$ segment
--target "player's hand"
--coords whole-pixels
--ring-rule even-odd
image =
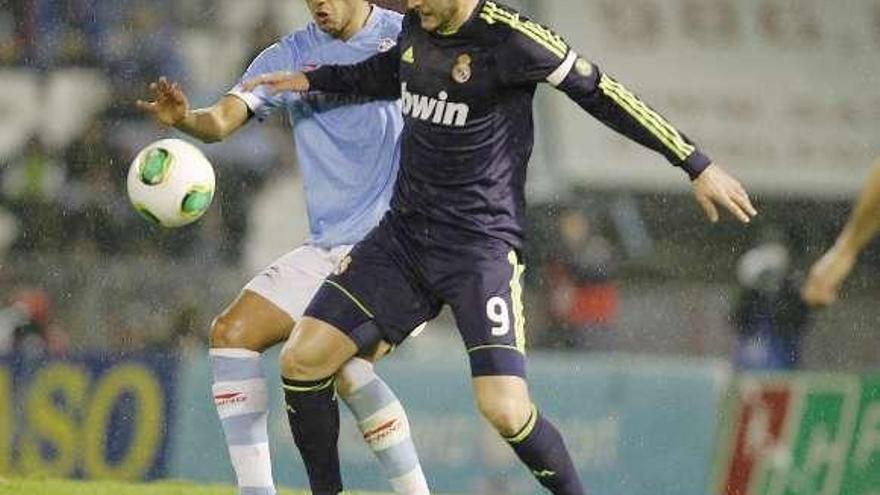
[[[301,72],[275,72],[258,76],[243,83],[242,88],[249,92],[260,86],[265,86],[270,94],[274,94],[282,92],[305,92],[309,90],[310,86],[309,81],[305,75]]]
[[[719,213],[716,205],[722,206],[743,223],[750,223],[751,219],[757,215],[757,211],[752,204],[747,193],[740,182],[726,172],[719,166],[711,164],[691,183],[697,200],[705,212],[710,221],[714,223],[719,220]]]
[[[837,299],[841,285],[856,263],[856,256],[836,247],[827,252],[811,267],[808,277],[801,289],[801,297],[807,305],[816,308],[826,307],[834,303]]]
[[[161,77],[158,81],[151,83],[149,87],[152,93],[154,99],[150,101],[137,100],[136,104],[138,108],[152,115],[160,124],[171,127],[175,126],[183,120],[189,112],[190,108],[189,103],[187,98],[176,82],[170,83],[165,77]]]

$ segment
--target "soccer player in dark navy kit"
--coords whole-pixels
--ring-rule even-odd
[[[290,420],[304,423],[293,429],[310,435],[299,444],[313,446],[313,452],[303,451],[304,461],[325,459],[336,446],[321,414],[334,399],[329,380],[346,360],[383,339],[398,344],[421,322],[435,317],[443,305],[450,305],[468,352],[478,409],[513,448],[541,484],[556,494],[584,494],[577,472],[558,431],[532,404],[525,379],[525,339],[520,280],[524,269],[519,254],[523,241],[526,169],[533,143],[532,101],[537,84],[545,82],[563,92],[593,116],[633,140],[659,152],[692,178],[696,197],[712,221],[718,220],[717,203],[746,223],[756,212],[743,188],[674,127],[615,80],[570,48],[560,36],[505,6],[486,0],[411,0],[397,47],[356,65],[324,67],[308,73],[277,73],[250,80],[250,86],[267,85],[271,91],[316,91],[400,98],[405,125],[401,140],[402,163],[390,210],[380,225],[358,244],[320,289],[282,352],[282,374],[288,387],[302,392],[287,394],[288,408],[301,412]],[[325,493],[337,493],[341,486],[328,481]]]

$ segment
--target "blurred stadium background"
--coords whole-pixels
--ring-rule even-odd
[[[525,0],[512,3],[558,29],[577,48],[670,117],[751,190],[762,215],[746,229],[728,220],[712,226],[702,218],[683,174],[599,126],[563,97],[546,88],[539,91],[538,142],[530,170],[531,222],[527,294],[533,387],[549,414],[558,418],[593,494],[880,494],[880,346],[877,243],[868,248],[836,307],[814,314],[801,307],[794,291],[804,271],[831,243],[880,148],[880,2],[873,0]],[[124,182],[129,161],[142,145],[175,132],[159,129],[132,106],[160,74],[181,82],[196,106],[208,104],[232,86],[252,56],[308,19],[303,3],[296,0],[0,0],[0,353],[0,472],[5,475],[129,479],[186,478],[210,482],[233,481],[211,401],[205,347],[210,320],[256,271],[306,238],[307,228],[300,182],[284,121],[255,124],[223,144],[201,145],[218,171],[218,195],[209,214],[192,227],[168,232],[147,225],[126,202]],[[535,493],[536,487],[484,429],[471,404],[467,374],[452,320],[445,315],[380,368],[409,410],[428,476],[438,491],[454,493]],[[348,482],[359,489],[385,489],[379,472],[348,420],[341,443]],[[304,486],[277,396],[274,424],[276,475],[287,486]],[[278,375],[272,357],[265,360],[269,377]]]

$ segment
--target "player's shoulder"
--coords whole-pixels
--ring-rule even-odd
[[[280,39],[279,44],[289,49],[296,50],[303,50],[319,42],[321,38],[320,34],[320,30],[314,23],[310,21],[303,27],[287,34]]]
[[[374,13],[376,25],[376,33],[380,38],[387,39],[396,40],[402,29],[403,14],[374,5]]]
[[[500,40],[506,45],[511,47],[535,45],[539,45],[549,49],[554,52],[562,52],[562,56],[568,49],[565,41],[549,27],[523,14],[516,9],[503,3],[487,0],[480,6],[480,10],[477,14],[477,21],[487,37]]]

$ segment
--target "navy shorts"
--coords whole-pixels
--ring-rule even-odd
[[[391,213],[362,241],[358,243],[321,287],[306,310],[305,315],[327,322],[347,334],[363,349],[374,344],[378,337],[398,346],[417,326],[436,317],[444,305],[450,306],[468,353],[473,376],[525,376],[525,338],[521,282],[524,269],[515,250],[501,240],[475,236],[467,242],[442,242],[455,237],[425,223]]]

